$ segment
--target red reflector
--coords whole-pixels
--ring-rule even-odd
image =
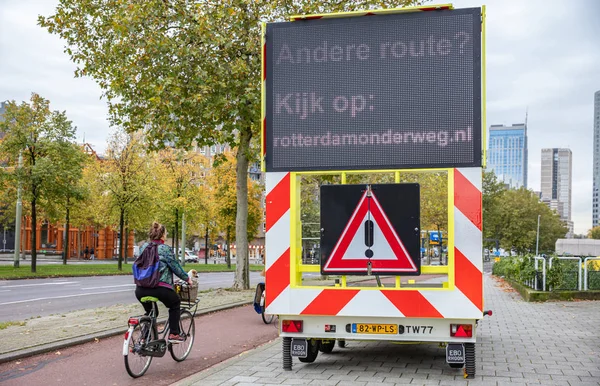
[[[303,321],[301,320],[283,320],[282,323],[282,331],[285,332],[291,332],[289,333],[300,332],[300,334],[303,330]]]
[[[453,337],[472,337],[472,325],[468,324],[462,324],[458,325],[454,324],[451,324],[450,329],[450,335]]]
[[[127,340],[129,335],[129,331],[130,330],[126,331],[124,336],[124,340]]]
[[[137,325],[139,324],[139,320],[136,318],[129,318],[128,323],[130,325]]]

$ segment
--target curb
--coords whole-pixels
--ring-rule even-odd
[[[515,280],[507,278],[501,278],[506,282],[521,295],[524,301],[529,302],[565,301],[584,300],[600,300],[600,290],[585,290],[587,291],[569,290],[539,291],[532,289],[525,285]]]
[[[23,358],[69,347],[90,342],[96,339],[102,339],[123,334],[127,331],[128,327],[121,327],[97,332],[76,337],[31,347],[6,353],[0,354],[0,364]],[[253,303],[253,301],[241,301],[243,302],[232,303],[224,305],[201,310],[196,313],[196,317],[203,315],[247,305]]]
[[[245,359],[249,356],[262,352],[278,344],[281,344],[281,339],[278,337],[273,340],[257,347],[243,352],[232,358],[223,361],[188,377],[171,384],[169,386],[192,386],[197,384],[204,379],[220,371]]]

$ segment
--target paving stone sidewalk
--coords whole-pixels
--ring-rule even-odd
[[[569,385],[600,385],[600,302],[589,301],[565,302],[527,303],[509,286],[501,280],[485,275],[485,309],[493,309],[494,315],[481,321],[478,328],[477,361],[476,379],[464,380],[462,369],[451,369],[445,362],[445,350],[435,345],[400,345],[378,342],[348,342],[345,349],[335,348],[331,354],[321,354],[313,364],[304,364],[294,359],[293,371],[283,371],[280,339],[176,383],[177,386],[250,385],[298,385],[302,384],[352,386],[423,385]]]

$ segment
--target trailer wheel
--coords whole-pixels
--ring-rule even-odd
[[[335,345],[335,340],[331,340],[327,341],[321,341],[320,344],[319,350],[324,353],[331,353]]]
[[[319,351],[320,341],[315,339],[311,339],[307,341],[309,346],[308,349],[308,353],[307,357],[303,358],[298,358],[301,362],[306,363],[313,363],[316,359],[318,355]]]
[[[338,347],[343,348],[347,347],[346,346],[346,344],[345,340],[338,340]]]

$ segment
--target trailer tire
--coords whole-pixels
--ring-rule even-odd
[[[320,344],[319,350],[324,353],[330,353],[332,352],[335,345],[335,340],[330,340],[328,341],[321,341]]]
[[[308,353],[307,357],[303,358],[297,358],[301,361],[299,362],[308,363],[313,363],[316,359],[318,355],[319,351],[320,341],[315,339],[312,339],[308,340],[309,347],[308,348]]]
[[[338,347],[341,348],[345,348],[346,346],[346,341],[344,340],[338,340]]]

